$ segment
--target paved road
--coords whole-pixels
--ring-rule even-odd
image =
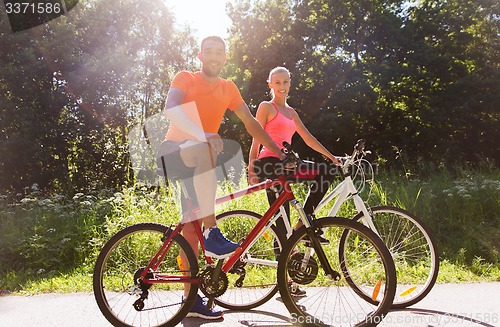
[[[416,327],[455,326],[459,327],[476,326],[496,327],[500,326],[500,283],[476,283],[474,284],[437,284],[425,299],[413,307],[404,311],[391,312],[379,326],[407,326]],[[27,326],[56,327],[70,326],[75,327],[106,327],[110,326],[100,312],[95,303],[93,294],[87,293],[75,294],[48,294],[32,296],[0,296],[0,327],[23,327]],[[278,296],[259,308],[246,312],[239,312],[225,311],[224,321],[208,322],[200,319],[186,318],[179,326],[191,327],[240,326],[293,326],[288,320],[288,313],[284,305],[278,301]]]

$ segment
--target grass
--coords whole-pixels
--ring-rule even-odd
[[[0,290],[16,293],[75,292],[91,291],[92,270],[97,256],[104,243],[115,233],[124,227],[137,222],[158,222],[168,225],[178,223],[179,210],[175,195],[166,194],[164,189],[157,190],[140,184],[118,191],[104,190],[90,194],[77,194],[73,196],[41,193],[34,185],[22,194],[0,194],[0,286]],[[453,282],[500,281],[500,170],[496,168],[484,168],[477,170],[459,168],[453,170],[439,169],[418,177],[390,171],[380,172],[370,192],[365,191],[362,196],[368,198],[369,205],[390,204],[405,208],[423,219],[435,234],[440,250],[441,264],[438,283]],[[245,209],[263,213],[267,208],[267,199],[263,191],[219,206],[219,212],[235,209]],[[299,199],[303,199],[306,193],[306,187],[294,186]],[[339,215],[350,216],[354,208],[350,205],[342,209]],[[226,186],[219,190],[220,194],[227,194],[232,187]]]

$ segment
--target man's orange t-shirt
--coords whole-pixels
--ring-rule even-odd
[[[232,111],[244,102],[239,91],[234,83],[231,81],[220,78],[217,83],[211,83],[204,80],[199,72],[193,73],[184,71],[177,74],[172,81],[171,88],[177,88],[183,91],[185,96],[183,108],[186,107],[185,111],[189,118],[206,132],[211,133],[218,133],[219,128],[225,112],[228,108]],[[181,142],[195,138],[186,133],[171,123],[166,135],[165,139],[177,142]]]

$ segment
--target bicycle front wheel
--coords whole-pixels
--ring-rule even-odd
[[[285,245],[279,260],[278,269],[278,285],[284,303],[291,314],[291,323],[310,326],[374,326],[378,324],[389,310],[393,299],[396,286],[396,275],[393,261],[387,248],[376,234],[363,225],[349,219],[334,217],[327,217],[314,220],[314,226],[323,230],[322,236],[328,240],[330,244],[321,246],[329,265],[336,274],[336,278],[332,278],[326,274],[320,261],[321,255],[312,248],[304,226],[294,233]],[[372,301],[365,301],[358,290],[351,287],[346,275],[358,285],[363,293],[371,293]],[[292,295],[291,288],[291,283],[297,283],[302,290],[306,292],[305,296],[299,298]],[[349,232],[343,243],[346,255],[340,261],[339,248],[340,240],[345,231]]]
[[[254,308],[263,304],[273,297],[278,291],[277,280],[277,256],[280,252],[282,247],[283,241],[277,232],[274,225],[268,229],[258,238],[254,244],[250,246],[231,270],[227,274],[229,286],[225,293],[221,296],[215,299],[215,302],[222,307],[234,310],[248,310]],[[260,214],[251,211],[241,210],[233,210],[217,215],[217,224],[220,229],[227,238],[235,242],[240,243],[261,218]]]
[[[151,223],[141,223],[125,228],[112,237],[104,246],[96,262],[93,275],[93,286],[95,298],[101,311],[108,321],[115,326],[174,326],[184,318],[190,309],[195,299],[198,288],[198,284],[185,284],[180,282],[144,284],[138,277],[163,244],[163,237],[170,229],[164,225]],[[164,275],[173,276],[181,276],[189,271],[194,277],[198,272],[197,260],[188,242],[180,235],[174,235],[170,248],[161,262],[156,271],[148,273],[153,277]],[[178,257],[182,250],[187,260],[182,261],[182,272],[178,262]]]
[[[436,281],[439,269],[439,258],[437,246],[433,236],[422,220],[407,211],[397,207],[387,206],[377,206],[367,209],[372,215],[372,220],[379,235],[387,246],[392,255],[396,267],[398,284],[393,304],[393,308],[404,308],[415,304],[421,300],[430,292]],[[360,213],[352,219],[356,221],[361,221],[364,217],[363,213]],[[366,298],[370,298],[367,293]]]

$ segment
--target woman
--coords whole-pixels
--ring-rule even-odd
[[[293,136],[296,131],[309,147],[325,156],[337,166],[341,165],[340,161],[313,136],[305,126],[294,109],[287,104],[287,98],[290,88],[291,80],[289,70],[283,67],[276,67],[270,71],[268,81],[272,98],[271,101],[263,101],[259,106],[256,115],[257,119],[276,144],[281,146],[284,140],[290,144]],[[253,139],[249,155],[248,177],[250,186],[260,181],[276,178],[282,161],[271,151],[265,147],[260,150],[261,145],[257,140]],[[304,205],[304,212],[314,218],[314,209],[326,193],[334,176],[328,164],[319,164],[312,167],[308,167],[305,175],[315,175]],[[268,190],[268,199],[270,204],[274,202],[276,198],[272,191]],[[296,180],[311,180],[311,178],[305,178],[295,177]]]

